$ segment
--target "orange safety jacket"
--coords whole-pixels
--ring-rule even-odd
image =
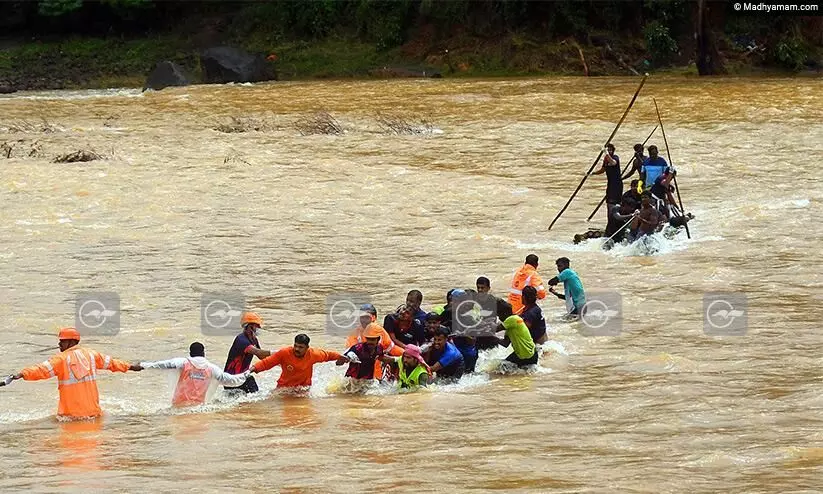
[[[114,372],[127,372],[130,366],[127,362],[115,359],[91,349],[83,348],[77,345],[52,357],[40,364],[28,367],[21,371],[23,379],[28,381],[48,379],[57,376],[58,382],[59,402],[57,415],[61,417],[81,418],[102,416],[102,412],[99,403],[99,394],[96,381],[98,369],[105,369]]]
[[[508,296],[508,300],[512,307],[513,314],[519,314],[524,308],[521,297],[523,288],[527,286],[533,286],[537,291],[537,299],[545,299],[547,292],[539,275],[535,267],[529,264],[524,264],[514,275]]]

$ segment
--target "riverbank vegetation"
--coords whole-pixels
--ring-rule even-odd
[[[162,2],[155,0],[43,0],[6,2],[0,22],[0,88],[27,89],[79,87],[142,86],[145,76],[159,60],[176,62],[197,80],[200,73],[198,51],[216,45],[230,45],[270,55],[281,79],[426,76],[437,72],[446,77],[546,74],[587,75],[623,75],[664,70],[706,74],[735,74],[768,71],[791,73],[820,71],[823,48],[823,17],[770,16],[735,13],[730,2],[622,0],[603,1],[447,0],[332,0],[257,2]]]

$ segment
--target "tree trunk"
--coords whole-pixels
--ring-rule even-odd
[[[706,0],[698,0],[697,5],[696,27],[695,34],[697,53],[697,59],[696,63],[699,75],[716,75],[725,73],[713,29],[712,28],[714,24],[711,20],[720,19],[721,10],[726,6],[723,4],[715,4],[714,7],[710,6]]]

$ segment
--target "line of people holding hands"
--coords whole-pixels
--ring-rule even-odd
[[[57,378],[59,395],[58,417],[73,419],[94,418],[102,415],[96,381],[99,369],[114,372],[140,371],[147,369],[177,369],[179,374],[172,401],[174,407],[196,406],[205,403],[209,389],[215,383],[222,384],[228,394],[258,392],[255,375],[278,366],[282,369],[276,387],[305,391],[312,385],[313,365],[325,362],[335,362],[339,366],[348,364],[345,374],[353,383],[395,382],[400,389],[413,389],[433,383],[458,380],[464,373],[474,373],[479,351],[500,345],[511,346],[513,351],[506,359],[509,366],[524,367],[537,364],[539,350],[536,345],[546,342],[546,324],[538,303],[538,288],[527,280],[520,288],[517,303],[519,315],[513,313],[511,303],[490,294],[490,281],[482,276],[476,282],[476,290],[452,289],[447,294],[447,303],[427,313],[421,310],[422,294],[419,290],[409,291],[405,303],[384,318],[382,326],[377,323],[377,310],[371,303],[360,306],[359,322],[347,339],[344,353],[311,347],[309,335],[295,335],[293,344],[272,352],[262,349],[257,337],[264,321],[257,313],[245,312],[241,318],[242,333],[236,336],[223,369],[207,360],[203,343],[195,342],[189,346],[189,356],[154,362],[125,362],[80,345],[81,335],[75,328],[62,328],[58,333],[59,353],[39,364],[28,367],[1,380],[0,387],[19,379],[30,381]],[[490,299],[497,310],[487,311],[476,308],[457,315],[458,302],[468,296]],[[470,331],[461,326],[453,331],[452,324],[459,316],[471,320]],[[536,256],[531,255],[526,259],[537,265]]]

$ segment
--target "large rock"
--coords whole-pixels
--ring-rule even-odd
[[[223,83],[236,82],[240,83],[276,80],[276,74],[272,66],[263,55],[254,55],[242,50],[230,47],[216,47],[205,50],[201,55],[201,64],[204,83]]]
[[[157,64],[147,78],[143,91],[147,89],[160,90],[167,87],[176,86],[185,86],[189,84],[189,80],[186,76],[181,67],[174,63],[169,61],[164,61]]]

